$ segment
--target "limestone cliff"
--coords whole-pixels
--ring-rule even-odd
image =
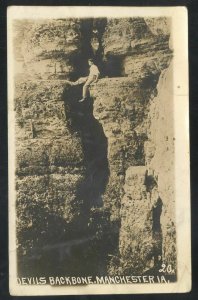
[[[163,263],[170,264],[175,269],[176,250],[175,246],[174,207],[174,146],[172,88],[172,68],[170,67],[160,73],[158,84],[151,81],[149,86],[143,88],[144,80],[135,78],[103,79],[96,85],[91,90],[95,100],[94,105],[94,115],[101,123],[108,141],[108,158],[110,173],[108,184],[103,197],[104,203],[111,211],[111,221],[120,223],[119,232],[119,250],[117,254],[120,261],[120,265],[115,261],[117,272],[124,273],[143,273]]]
[[[15,22],[18,45],[15,50],[16,61],[15,100],[16,122],[16,151],[17,229],[19,264],[19,273],[28,275],[31,268],[31,275],[39,274],[42,269],[45,274],[80,275],[91,274],[133,274],[158,273],[162,263],[169,264],[175,271],[176,265],[175,250],[174,199],[174,140],[172,106],[172,71],[170,65],[172,53],[169,47],[169,22],[166,18],[148,19],[138,18],[104,19],[80,19],[29,21]],[[88,73],[86,61],[90,55],[94,57],[101,71],[102,78],[90,88],[90,99],[80,105],[81,86],[69,86],[67,79],[75,79]],[[82,267],[81,261],[83,257],[84,263]]]

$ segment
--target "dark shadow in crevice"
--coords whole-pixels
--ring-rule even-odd
[[[79,188],[78,193],[80,197],[81,193],[84,197],[86,194],[86,209],[93,207],[100,207],[103,205],[102,200],[102,195],[105,190],[109,175],[109,171],[107,155],[107,139],[105,135],[101,124],[94,118],[93,113],[93,102],[91,98],[88,98],[85,102],[79,103],[78,101],[81,97],[82,90],[82,86],[75,86],[64,92],[65,106],[66,107],[65,111],[67,118],[70,122],[70,129],[73,133],[77,134],[81,137],[84,157],[84,165],[86,169],[86,175],[84,181]]]
[[[158,74],[148,74],[143,78],[141,83],[140,86],[143,90],[151,90],[151,91],[155,89],[156,89],[156,87],[158,83],[160,75],[160,72],[156,73]]]
[[[106,56],[106,58],[104,64],[104,71],[106,76],[109,77],[123,77],[123,57],[121,56]]]
[[[152,227],[154,242],[155,240],[154,255],[154,266],[158,269],[160,268],[162,261],[162,235],[161,224],[160,220],[161,216],[163,203],[160,197],[159,196],[155,204],[152,209],[152,215],[153,223]]]
[[[163,239],[161,225],[161,220],[160,222],[161,216],[163,203],[161,198],[159,196],[155,203],[153,206],[151,211],[152,215],[152,235],[154,243],[153,244],[153,250],[150,259],[152,258],[154,263],[152,268],[151,268],[144,273],[146,275],[154,275],[159,276],[163,274],[160,271],[160,270],[162,266],[162,243]],[[171,281],[175,281],[176,277],[171,275],[170,278]]]
[[[75,209],[81,213],[77,215],[71,223],[66,223],[63,217],[55,215],[49,215],[43,207],[37,212],[43,216],[43,221],[38,227],[40,231],[31,233],[29,228],[26,235],[25,231],[22,237],[18,236],[19,240],[28,240],[32,238],[34,242],[32,247],[27,246],[27,253],[25,254],[18,250],[18,276],[24,277],[41,276],[74,276],[107,275],[107,270],[109,247],[109,230],[110,226],[109,219],[109,213],[103,210],[103,205],[102,196],[105,190],[109,175],[107,155],[107,140],[104,134],[102,127],[93,115],[93,103],[90,98],[84,103],[77,102],[81,98],[82,86],[76,86],[68,89],[64,94],[66,116],[70,123],[69,127],[71,132],[81,138],[84,156],[84,160],[85,174],[84,181],[80,184],[76,193],[76,203],[81,206]],[[96,207],[96,211],[92,212],[91,207]]]
[[[94,118],[93,111],[93,102],[90,97],[85,101],[81,103],[78,102],[82,95],[82,86],[71,86],[70,88],[65,90],[63,97],[65,100],[65,112],[67,120],[69,120],[69,128],[72,134],[78,135],[81,139],[84,158],[83,162],[85,169],[84,181],[79,184],[76,194],[77,203],[82,203],[80,209],[80,214],[74,225],[75,231],[80,236],[74,238],[81,239],[83,235],[86,241],[82,244],[84,248],[83,252],[77,249],[75,253],[73,251],[71,261],[79,261],[79,266],[76,270],[76,275],[87,275],[91,274],[100,275],[106,275],[107,269],[108,243],[109,213],[103,209],[103,201],[102,197],[105,191],[109,176],[109,171],[107,155],[108,146],[106,137],[103,131],[101,124]],[[85,261],[84,267],[82,267],[82,261]],[[87,237],[92,237],[88,242]]]
[[[153,175],[148,175],[148,170],[146,170],[144,185],[146,186],[146,191],[151,193],[153,188],[158,185],[157,184],[157,183]]]
[[[81,36],[82,42],[80,48],[81,55],[75,55],[70,57],[71,62],[74,67],[74,72],[70,79],[74,81],[81,77],[88,76],[89,70],[88,62],[87,62],[89,58],[92,58],[99,69],[102,77],[105,76],[105,70],[103,58],[103,52],[102,37],[105,30],[106,25],[107,21],[106,18],[86,18],[82,21],[81,28]],[[91,46],[94,41],[98,44],[96,50]]]

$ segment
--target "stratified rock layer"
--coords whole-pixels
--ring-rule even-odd
[[[17,225],[19,249],[22,253],[30,255],[35,247],[41,247],[46,245],[46,240],[50,245],[56,235],[54,230],[60,233],[65,231],[67,227],[67,223],[75,222],[76,218],[80,215],[80,207],[82,199],[76,197],[76,192],[84,177],[84,171],[82,145],[80,136],[71,135],[67,126],[63,96],[63,91],[69,86],[63,81],[33,81],[18,81],[16,84],[15,103],[16,117],[16,169],[17,179],[16,183],[17,199]]]
[[[15,21],[16,33],[15,39],[17,46],[14,50],[18,63],[16,66],[16,72],[20,73],[24,78],[24,72],[29,79],[53,79],[77,79],[77,76],[82,75],[87,68],[85,65],[87,58],[92,54],[90,42],[91,36],[92,22],[88,19],[69,19],[38,20],[34,21],[32,20]]]
[[[152,87],[153,83],[147,87],[142,88],[144,82],[140,77],[136,76],[136,78],[114,78],[102,79],[95,85],[91,89],[91,94],[94,99],[94,117],[100,121],[104,129],[104,132],[108,140],[108,159],[110,171],[110,176],[108,185],[106,189],[105,198],[105,204],[111,208],[112,212],[111,216],[112,220],[119,220],[120,201],[123,190],[124,178],[127,168],[133,165],[144,165],[143,146],[145,138],[145,133],[138,130],[147,114],[149,98],[153,90]],[[155,77],[149,79],[155,81]]]
[[[174,173],[174,156],[175,158],[174,145],[175,138],[174,133],[174,120],[173,115],[174,111],[173,96],[173,89],[172,85],[173,81],[173,68],[172,62],[168,69],[164,70],[161,75],[157,88],[158,94],[151,103],[148,118],[148,140],[145,144],[144,148],[147,168],[149,174],[152,175],[156,182],[155,192],[151,192],[151,198],[154,206],[159,196],[163,203],[161,216],[162,244],[162,250],[163,260],[166,265],[170,264],[175,271],[176,269],[176,243],[175,220],[175,201],[174,184],[175,180]]]
[[[64,275],[110,274],[157,274],[163,262],[176,271],[174,199],[174,147],[172,95],[172,71],[169,65],[173,54],[169,47],[169,20],[164,18],[145,19],[141,18],[103,19],[80,19],[23,21],[15,24],[17,33],[15,37],[19,42],[15,50],[17,63],[15,66],[17,77],[15,89],[16,133],[16,191],[18,252],[20,261],[19,272],[31,276],[28,272],[32,269],[32,275],[40,274],[39,269],[59,274],[64,271]],[[90,87],[91,98],[83,103],[77,102],[81,97],[81,87],[71,87],[65,79],[87,75],[85,61],[90,55],[94,56],[105,77]]]
[[[110,173],[109,182],[104,195],[105,205],[111,209],[111,220],[121,222],[119,233],[119,246],[120,264],[117,260],[115,265],[110,267],[111,271],[127,274],[133,273],[140,274],[152,269],[158,272],[162,263],[172,266],[172,270],[176,270],[176,266],[174,194],[174,149],[172,83],[172,68],[170,67],[161,72],[158,84],[155,84],[156,77],[150,77],[150,83],[142,88],[145,83],[145,79],[139,78],[137,73],[135,79],[127,78],[104,79],[92,88],[91,92],[95,100],[94,107],[94,116],[101,122],[108,140],[108,159],[110,167]]]
[[[161,70],[167,67],[170,61],[171,53],[169,46],[169,24],[166,18],[156,19],[150,19],[146,21],[142,18],[125,18],[123,19],[108,19],[106,29],[103,38],[104,57],[106,62],[106,72],[112,76],[129,76],[131,77],[136,76],[137,71],[143,77],[147,76],[151,73],[156,74]],[[161,28],[163,23],[164,24],[163,31]]]

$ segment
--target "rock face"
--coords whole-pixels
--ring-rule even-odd
[[[174,185],[174,143],[175,137],[174,137],[173,114],[173,101],[172,97],[173,93],[172,89],[173,73],[172,62],[168,69],[164,70],[161,75],[157,86],[158,94],[151,103],[148,118],[148,140],[145,144],[144,148],[148,173],[152,175],[156,183],[154,188],[151,194],[151,198],[154,206],[156,206],[156,200],[160,198],[162,202],[161,224],[162,238],[162,253],[163,259],[166,265],[171,264],[175,270],[176,268],[176,248],[175,217],[175,208]]]
[[[170,65],[168,70],[164,70],[161,75],[157,86],[158,94],[150,103],[148,114],[146,121],[147,133],[148,138],[144,145],[145,166],[131,167],[126,171],[125,183],[124,188],[125,194],[121,201],[121,218],[122,222],[120,236],[120,250],[122,258],[124,257],[131,262],[132,269],[138,272],[142,261],[142,266],[141,270],[146,271],[152,268],[160,267],[163,262],[166,266],[171,265],[172,269],[176,270],[176,250],[175,246],[176,242],[175,228],[174,193],[174,137],[173,126],[170,126],[170,121],[173,125],[172,79],[172,69]],[[139,263],[137,266],[136,259],[139,258]],[[148,262],[145,266],[145,260]],[[131,239],[132,243],[128,242]],[[134,260],[136,264],[134,267]]]
[[[102,79],[91,89],[91,93],[94,98],[94,117],[99,120],[104,128],[104,132],[108,140],[108,159],[110,171],[110,177],[106,191],[107,205],[111,207],[112,211],[111,217],[112,221],[120,219],[119,213],[120,207],[120,199],[119,195],[122,195],[125,173],[128,167],[132,165],[144,165],[143,147],[145,138],[145,133],[143,132],[139,134],[135,128],[140,127],[147,114],[149,96],[152,91],[150,87],[146,88],[141,88],[143,81],[139,78],[126,78],[114,78]],[[112,186],[115,186],[116,190],[112,190]]]
[[[174,144],[171,85],[172,81],[170,64],[172,53],[169,48],[169,26],[166,18],[156,19],[131,18],[119,19],[104,19],[89,19],[45,20],[33,22],[25,21],[16,24],[16,37],[19,43],[15,50],[16,61],[21,64],[21,68],[16,67],[15,103],[16,119],[16,190],[18,254],[19,258],[19,273],[23,275],[37,275],[42,269],[46,275],[53,270],[54,274],[75,275],[97,274],[128,275],[134,274],[157,273],[163,262],[176,271],[174,209],[174,165],[173,160]],[[90,55],[94,56],[104,77],[90,87],[90,99],[83,104],[77,103],[81,96],[81,86],[70,86],[66,79],[79,77],[86,73],[85,61]],[[82,257],[84,261],[83,268],[81,263]]]
[[[78,58],[81,53],[81,49],[80,45],[82,44],[80,31],[81,23],[79,20],[75,22],[69,19],[67,20],[54,20],[53,22],[48,20],[37,21],[28,25],[26,29],[25,36],[26,37],[22,46],[22,52],[24,59],[25,64],[28,73],[35,77],[48,79],[57,78],[65,78],[71,75],[74,71],[74,66],[72,62],[72,59]]]
[[[109,181],[103,198],[106,206],[110,209],[112,222],[121,222],[119,230],[119,251],[121,263],[119,268],[116,260],[117,272],[128,274],[133,273],[139,274],[155,268],[159,269],[162,262],[169,264],[175,269],[175,255],[174,198],[174,189],[173,185],[174,179],[174,151],[173,118],[171,86],[172,82],[172,71],[170,67],[162,71],[157,85],[155,76],[150,78],[150,84],[145,86],[144,78],[103,79],[91,89],[92,93],[95,97],[94,114],[102,125],[108,140],[108,157],[110,172]]]
[[[16,136],[17,140],[16,145],[16,171],[17,179],[16,183],[17,199],[17,216],[18,220],[17,225],[19,249],[22,256],[29,258],[29,263],[35,263],[34,255],[38,264],[40,256],[47,252],[43,249],[51,246],[52,242],[56,245],[59,235],[67,230],[69,224],[75,224],[81,212],[82,198],[76,196],[76,192],[84,177],[84,171],[82,142],[80,137],[69,132],[65,114],[65,108],[63,98],[63,91],[68,88],[64,81],[41,81],[33,81],[20,81],[16,83],[15,103],[16,117]],[[29,265],[24,264],[24,272],[28,271]]]
[[[176,271],[174,211],[174,190],[173,186],[174,178],[174,165],[173,161],[174,151],[172,92],[171,86],[172,82],[172,70],[169,66],[172,54],[168,46],[168,21],[163,19],[150,19],[146,21],[139,19],[109,20],[103,39],[105,56],[107,61],[118,62],[121,74],[129,77],[103,79],[96,85],[92,87],[91,93],[94,98],[94,115],[102,125],[108,140],[108,157],[110,172],[109,181],[103,198],[106,206],[111,210],[111,221],[119,224],[119,246],[115,253],[120,259],[110,262],[110,269],[112,273],[119,272],[119,274],[140,274],[153,270],[159,270],[162,263],[169,265]],[[159,27],[163,23],[163,29]]]
[[[150,19],[146,21],[142,18],[128,18],[123,19],[112,19],[108,20],[105,32],[103,36],[104,57],[107,62],[107,68],[106,72],[111,76],[135,76],[138,71],[142,77],[147,76],[151,73],[156,74],[162,69],[167,67],[170,59],[168,59],[171,55],[168,45],[169,41],[168,22],[166,18],[156,19]],[[167,25],[163,27],[163,32],[161,29],[164,23]]]

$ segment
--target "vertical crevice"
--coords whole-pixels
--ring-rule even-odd
[[[81,38],[82,42],[81,47],[81,56],[77,57],[70,58],[74,67],[75,71],[71,79],[74,80],[82,76],[87,76],[89,69],[88,71],[88,66],[87,61],[89,58],[93,58],[100,71],[102,77],[103,76],[105,75],[105,69],[103,57],[104,56],[102,42],[102,37],[106,26],[107,20],[106,18],[102,18],[90,19],[87,18],[82,21],[81,26]]]
[[[102,125],[94,118],[93,113],[93,102],[90,97],[86,102],[82,103],[77,102],[81,96],[81,91],[82,87],[70,87],[69,91],[66,91],[64,95],[65,101],[65,112],[70,124],[70,128],[71,132],[76,134],[81,137],[84,156],[84,163],[86,170],[85,179],[81,186],[79,187],[78,194],[86,195],[86,206],[90,208],[95,207],[100,207],[103,205],[102,200],[102,194],[104,193],[106,185],[108,181],[109,173],[108,161],[107,156],[107,139],[103,131]]]
[[[159,269],[160,266],[162,261],[162,232],[160,219],[161,217],[163,203],[161,198],[159,196],[155,204],[152,209],[152,215],[153,225],[152,223],[153,238],[155,242],[154,257],[154,266]]]
[[[155,192],[157,188],[157,182],[153,175],[148,175],[148,171],[147,170],[145,176],[145,180],[146,192],[150,194],[150,198],[154,201],[154,203],[151,208],[152,231],[153,244],[153,248],[152,255],[154,262],[154,266],[148,271],[151,272],[156,272],[156,274],[158,274],[162,261],[162,243],[163,239],[161,225],[161,216],[163,203],[161,198],[159,196],[155,198]]]
[[[79,228],[79,237],[84,236],[86,240],[90,236],[90,240],[83,244],[84,250],[80,252],[76,249],[76,253],[71,254],[74,256],[73,260],[83,259],[86,263],[83,269],[80,270],[82,275],[95,274],[105,275],[107,272],[107,268],[108,242],[109,214],[104,210],[103,203],[103,197],[109,176],[109,171],[107,155],[107,139],[105,135],[101,124],[93,117],[93,101],[90,97],[83,103],[78,102],[81,96],[82,90],[82,86],[73,86],[66,90],[64,94],[65,104],[65,110],[66,118],[69,122],[69,126],[71,133],[77,135],[81,138],[84,157],[84,164],[85,170],[84,179],[79,186],[77,191],[76,196],[82,204],[80,210],[81,212],[77,222],[73,225]]]

